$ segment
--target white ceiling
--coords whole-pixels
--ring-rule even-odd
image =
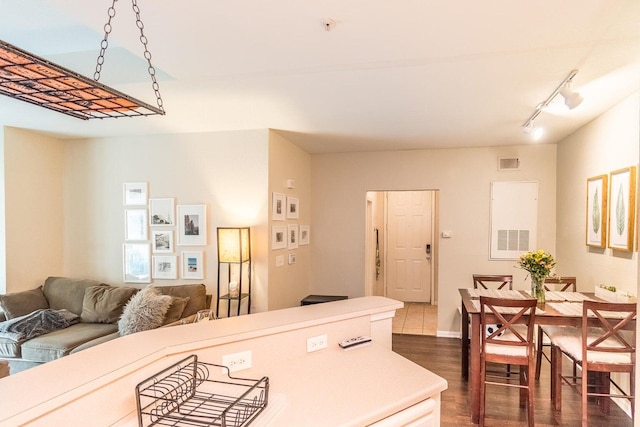
[[[532,143],[521,127],[537,106],[549,96],[572,69],[580,69],[571,86],[583,95],[585,100],[577,109],[542,113],[535,122],[548,128],[543,142],[556,143],[640,88],[640,0],[445,0],[269,0],[138,0],[167,116],[83,121],[0,95],[0,125],[28,128],[68,137],[111,136],[272,128],[281,131],[286,137],[312,153],[375,150],[509,145]],[[111,0],[0,0],[0,39],[92,78]],[[155,101],[130,1],[118,1],[101,82],[154,105]],[[326,32],[322,22],[332,18],[336,26]]]

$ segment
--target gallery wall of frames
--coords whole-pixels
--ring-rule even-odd
[[[204,279],[204,252],[198,248],[207,245],[207,206],[203,204],[189,205],[176,203],[176,198],[149,198],[149,186],[147,182],[128,182],[123,184],[124,227],[125,233],[123,247],[123,278],[125,283],[151,283],[152,279]]]
[[[295,249],[299,247],[310,243],[310,225],[302,225],[298,223],[300,208],[300,203],[299,198],[287,196],[281,193],[273,192],[272,199],[272,221],[280,223],[277,225],[273,225],[271,235],[271,250],[288,250],[287,263],[294,264],[296,259]]]

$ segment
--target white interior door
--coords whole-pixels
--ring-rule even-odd
[[[432,208],[430,191],[395,191],[387,193],[387,234],[388,238],[387,255],[387,297],[407,302],[431,302],[431,255],[426,253],[427,244],[433,249],[432,238]]]

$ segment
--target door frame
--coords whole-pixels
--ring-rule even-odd
[[[365,235],[365,280],[364,289],[365,295],[379,295],[380,293],[376,292],[375,279],[375,252],[373,235],[375,231],[375,227],[373,223],[373,202],[372,193],[383,193],[384,206],[383,208],[384,216],[383,222],[386,229],[388,212],[387,205],[387,193],[397,191],[425,191],[431,193],[431,202],[432,206],[431,213],[432,235],[431,274],[430,302],[433,306],[438,304],[438,280],[439,250],[439,189],[433,189],[431,190],[420,189],[416,190],[370,190],[366,192]],[[383,282],[382,291],[383,296],[387,296],[387,278],[385,273],[386,269],[387,261],[388,234],[385,230],[381,247],[380,259],[383,263],[380,278]]]

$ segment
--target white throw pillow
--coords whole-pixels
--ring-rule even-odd
[[[161,295],[155,287],[148,286],[136,294],[128,301],[118,322],[118,329],[121,336],[146,330],[154,329],[162,325],[166,314],[172,302],[172,297],[167,295]]]

